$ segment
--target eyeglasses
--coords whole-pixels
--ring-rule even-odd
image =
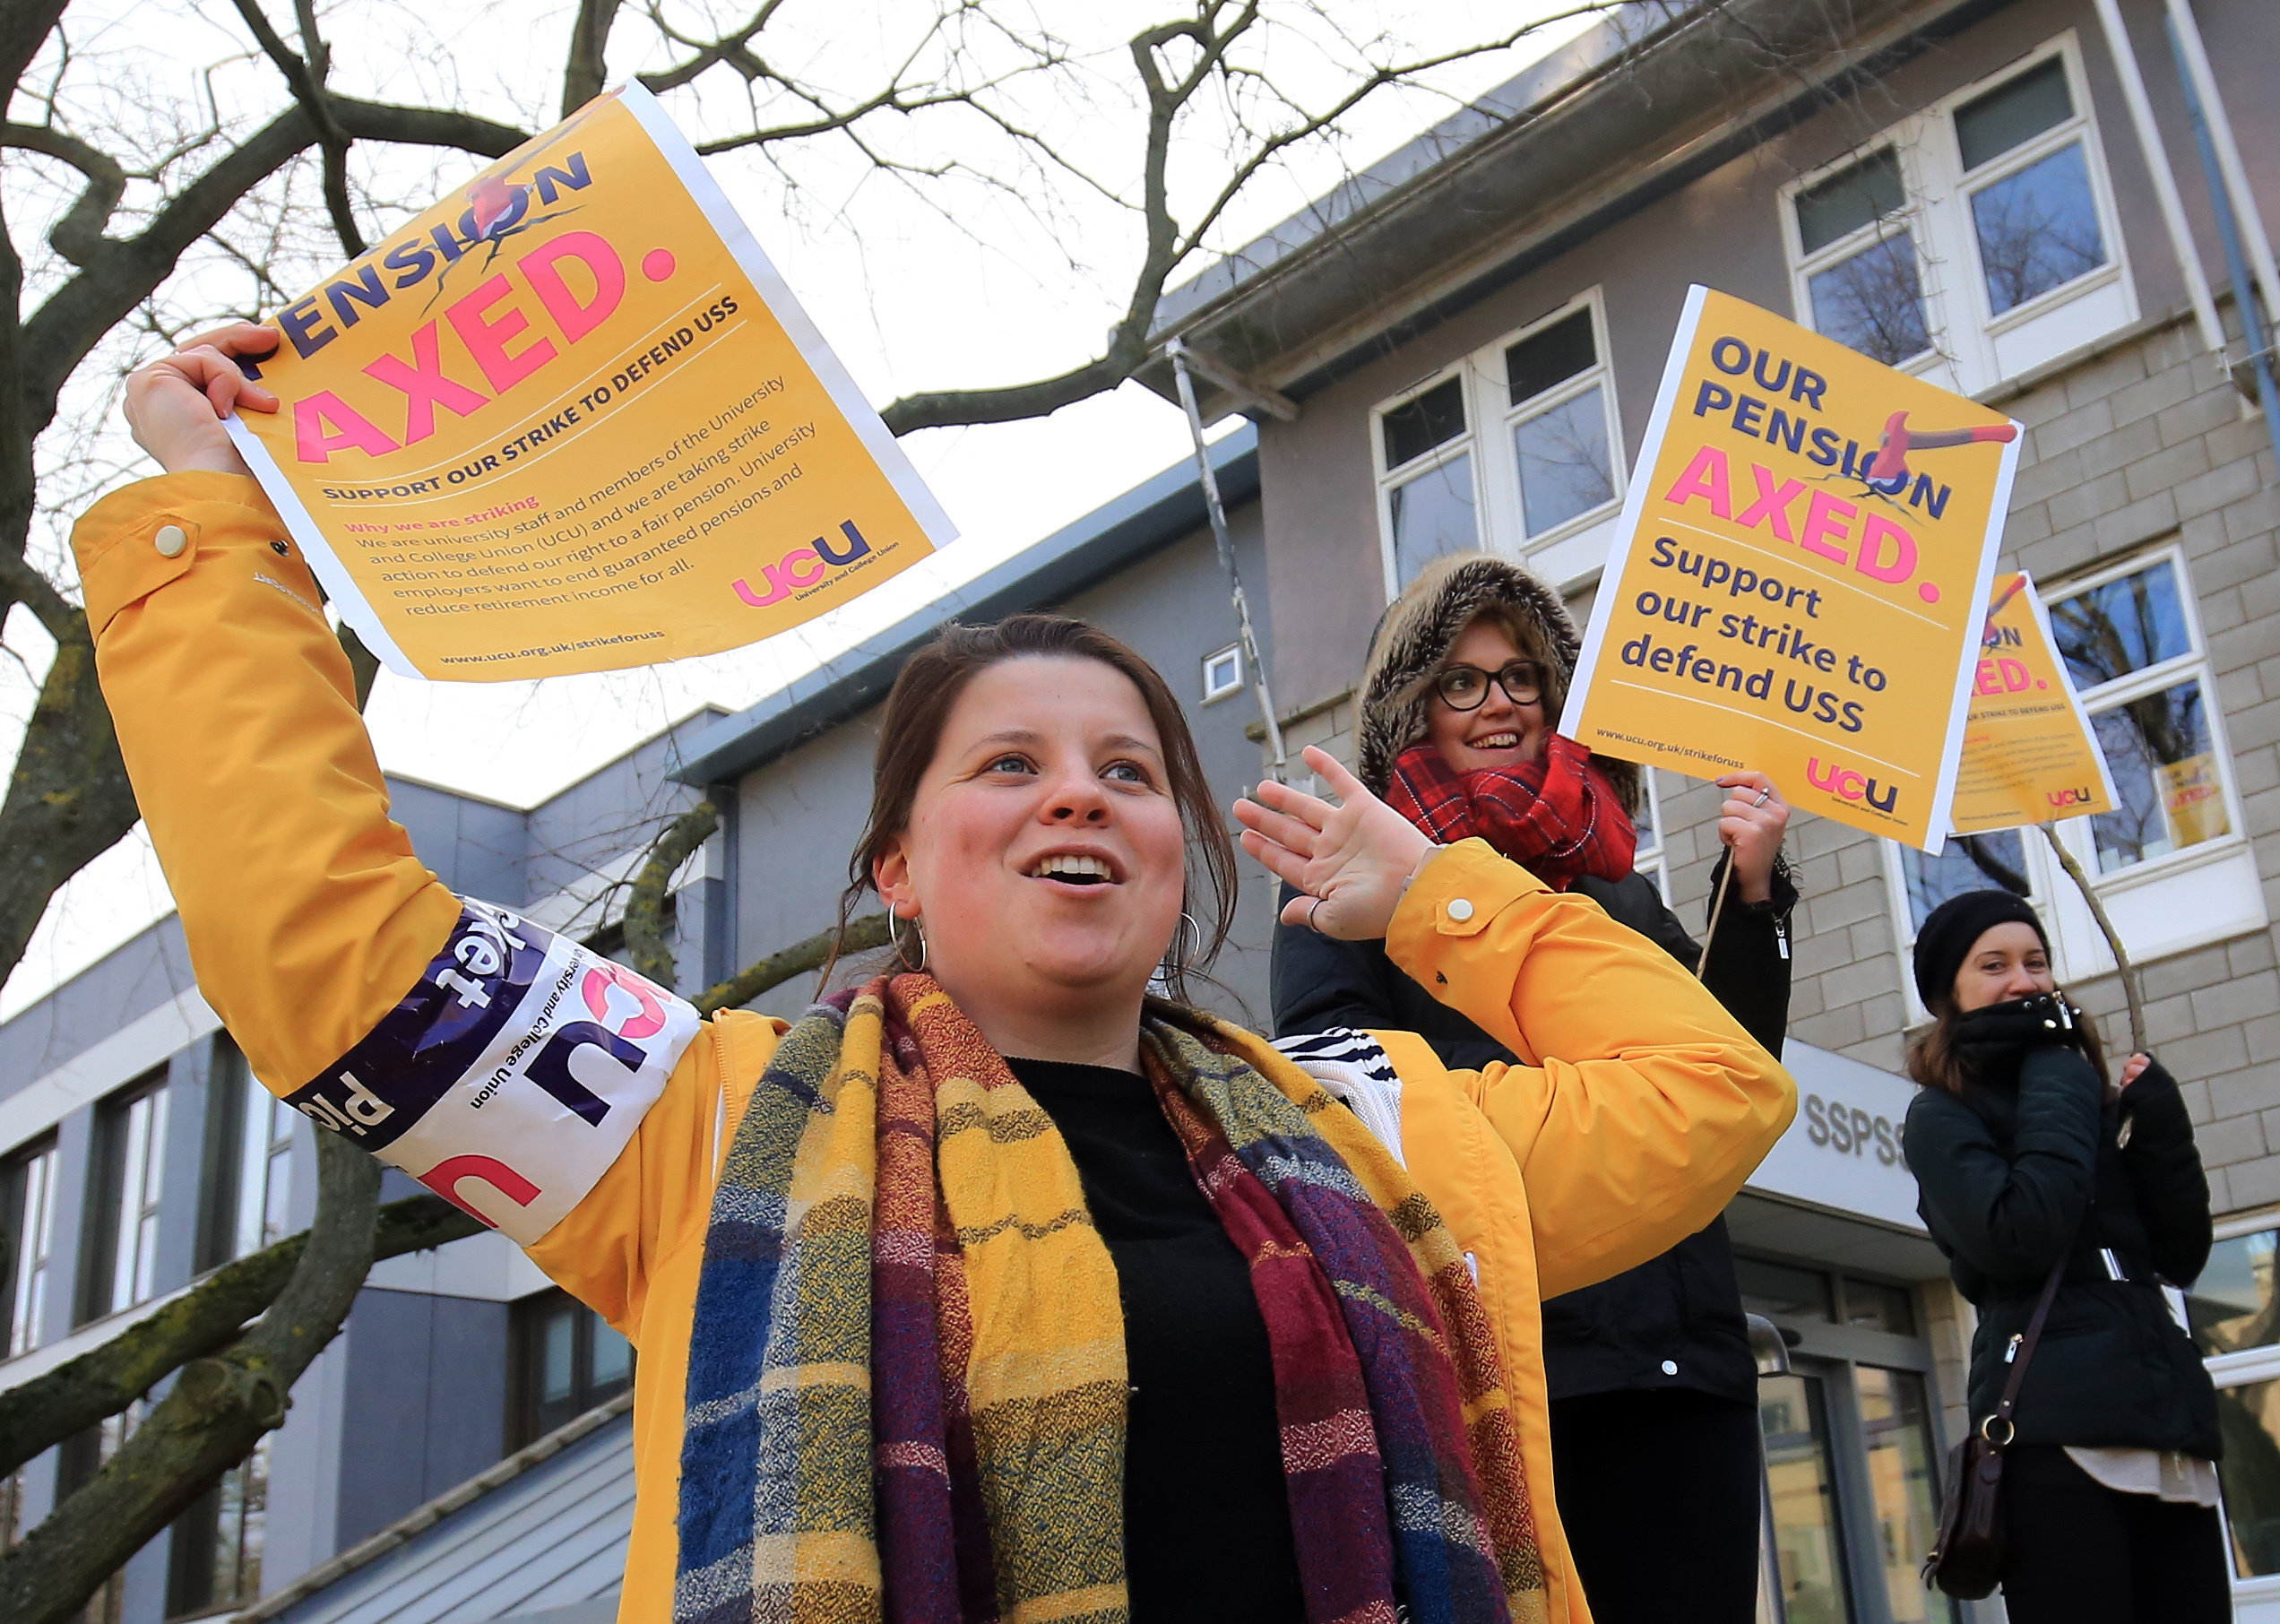
[[[1532,661],[1517,659],[1494,673],[1469,665],[1454,665],[1442,669],[1433,679],[1433,690],[1450,709],[1465,713],[1481,708],[1487,699],[1491,680],[1502,689],[1507,700],[1517,707],[1537,703],[1542,695],[1542,678],[1537,665]]]

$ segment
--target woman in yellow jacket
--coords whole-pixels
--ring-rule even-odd
[[[1233,860],[1175,700],[1146,662],[1098,631],[1049,616],[948,632],[907,667],[887,704],[872,817],[851,865],[898,921],[898,967],[790,1024],[738,1011],[709,1020],[614,963],[438,883],[396,825],[312,575],[220,428],[233,407],[275,408],[229,358],[267,352],[274,331],[238,324],[134,375],[127,413],[166,474],[106,497],[74,532],[100,675],[142,812],[178,905],[201,988],[268,1087],[505,1232],[643,1351],[635,1407],[638,1502],[620,1616],[628,1620],[1586,1620],[1553,1510],[1536,1305],[1654,1256],[1718,1213],[1792,1116],[1794,1085],[1689,977],[1587,902],[1553,893],[1476,841],[1441,850],[1316,751],[1339,806],[1273,784],[1237,807],[1245,850],[1302,893],[1289,915],[1334,937],[1384,939],[1395,963],[1522,1058],[1478,1072],[1447,1069],[1414,1037],[1378,1033],[1389,1065],[1317,1078],[1257,1037],[1149,994],[1196,906],[1224,925]],[[1189,902],[1191,851],[1213,900]]]

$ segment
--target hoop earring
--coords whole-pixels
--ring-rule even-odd
[[[899,959],[914,973],[922,973],[926,968],[928,954],[928,945],[920,916],[913,915],[910,920],[919,943],[920,952],[917,963],[911,963],[899,934],[901,917],[890,908],[888,911],[890,939]]]
[[[1180,921],[1165,955],[1167,963],[1176,963],[1183,969],[1191,968],[1201,952],[1201,929],[1190,913],[1183,911],[1179,918]]]

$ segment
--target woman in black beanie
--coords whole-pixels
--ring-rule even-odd
[[[2214,1386],[2160,1287],[2191,1283],[2212,1245],[2208,1191],[2179,1085],[2155,1060],[2134,1054],[2112,1084],[2093,1026],[2056,986],[2040,920],[2025,902],[2003,891],[1976,891],[1944,902],[1923,923],[1914,954],[1916,986],[1936,1023],[1911,1046],[1908,1070],[1920,1086],[1904,1123],[1905,1157],[1920,1185],[1919,1211],[1978,1316],[1968,1383],[1972,1425],[1992,1415],[2017,1347],[2053,1266],[2066,1261],[2054,1306],[2020,1385],[2003,1482],[2005,1602],[2012,1624],[2198,1624],[2232,1617],[2213,1464],[2221,1452]]]

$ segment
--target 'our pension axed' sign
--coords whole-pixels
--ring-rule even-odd
[[[1595,750],[1706,777],[1744,767],[1773,775],[1793,805],[1936,851],[1942,842],[1989,583],[2017,454],[2017,426],[2003,416],[1741,301],[1697,286],[1689,292],[1597,599],[1560,730]]]
[[[1969,834],[2111,811],[2117,805],[2108,766],[2055,644],[2044,608],[2028,575],[2015,573],[1997,575],[1972,679],[1972,695],[1951,814],[1953,832]]]
[[[895,575],[954,534],[947,519],[687,144],[648,92],[635,84],[598,99],[489,168],[272,318],[285,340],[258,370],[283,409],[232,419],[234,437],[349,621],[393,670],[483,681],[603,669],[724,651],[797,625]]]

